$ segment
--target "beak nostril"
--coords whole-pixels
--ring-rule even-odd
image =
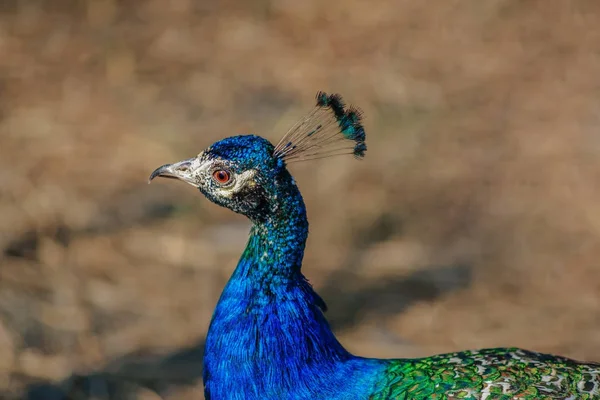
[[[193,170],[194,172],[193,163],[194,159],[190,159],[171,164],[166,164],[158,168],[150,174],[149,181],[151,181],[157,177],[161,177],[181,180],[198,188],[198,184],[194,178]]]

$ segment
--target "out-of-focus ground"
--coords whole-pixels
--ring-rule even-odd
[[[316,91],[338,92],[365,111],[369,150],[363,162],[344,157],[291,165],[307,204],[312,228],[303,269],[330,306],[329,318],[344,344],[358,354],[377,357],[414,357],[469,348],[512,346],[600,361],[600,3],[595,0],[573,2],[504,0],[384,1],[334,0],[322,1],[66,0],[29,1],[1,0],[0,15],[0,399],[202,399],[201,366],[202,343],[214,305],[245,244],[249,222],[208,202],[190,187],[166,180],[146,185],[147,176],[157,166],[194,155],[220,137],[255,132],[276,141],[295,120],[311,109]]]

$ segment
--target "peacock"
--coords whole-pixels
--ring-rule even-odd
[[[600,364],[585,363],[562,357],[538,353],[516,348],[496,348],[407,359],[375,359],[356,356],[347,351],[334,335],[325,317],[326,305],[300,271],[308,233],[306,208],[296,182],[286,167],[292,162],[346,154],[362,159],[367,151],[360,110],[345,105],[340,95],[318,92],[316,99],[316,107],[289,130],[277,145],[255,135],[232,136],[218,141],[194,157],[178,162],[161,166],[151,173],[149,181],[157,177],[175,178],[193,186],[212,202],[246,216],[252,223],[249,239],[236,268],[221,295],[213,315],[205,344],[203,379],[206,400],[234,399],[331,399],[335,400],[374,399],[600,399]]]

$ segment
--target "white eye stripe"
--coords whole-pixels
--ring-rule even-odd
[[[234,184],[229,187],[218,188],[216,191],[219,195],[223,197],[230,198],[235,194],[239,192],[252,181],[256,174],[257,174],[257,170],[251,169],[243,172],[239,174],[232,174],[232,179],[234,180]]]

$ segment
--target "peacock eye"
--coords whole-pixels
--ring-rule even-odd
[[[222,185],[229,183],[231,180],[231,175],[229,171],[222,169],[220,169],[215,171],[211,174],[215,182]]]

